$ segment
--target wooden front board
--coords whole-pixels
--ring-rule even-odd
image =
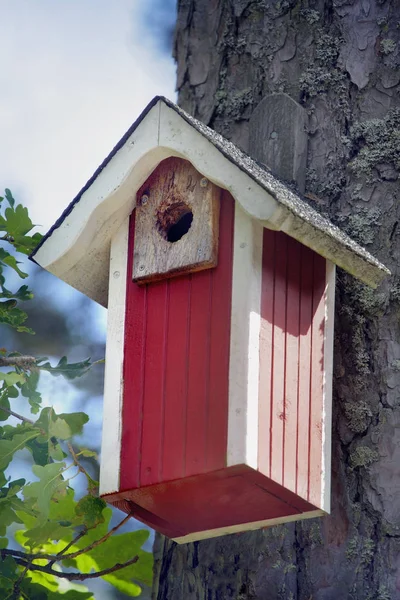
[[[162,162],[138,191],[135,226],[135,240],[133,270],[133,280],[139,283],[155,281],[176,275],[193,272],[216,266],[218,255],[218,230],[220,203],[220,189],[205,178],[187,161],[173,156]]]
[[[131,280],[133,249],[136,245],[135,211],[131,218],[129,239],[123,380],[124,379],[120,476],[120,490],[127,490],[222,468],[226,465],[229,363],[233,240],[234,201],[229,193],[223,191],[221,201],[220,238],[219,262],[216,268],[140,286]]]

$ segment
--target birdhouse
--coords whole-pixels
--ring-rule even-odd
[[[335,264],[374,288],[388,272],[382,264],[311,207],[298,194],[238,148],[164,98],[155,97],[43,239],[33,255],[37,263],[108,309],[103,429],[101,457],[100,494],[105,500],[180,543],[326,514],[330,511],[332,362],[334,321]]]

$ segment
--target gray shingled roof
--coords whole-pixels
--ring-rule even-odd
[[[281,204],[298,217],[337,242],[383,273],[381,279],[386,275],[390,275],[390,270],[328,219],[320,214],[286,184],[281,181],[267,169],[259,164],[224,137],[190,115],[166,98],[162,98],[167,105],[172,108],[215,146],[230,160],[245,172]]]
[[[31,256],[33,260],[37,251],[63,222],[81,197],[128,139],[157,102],[161,101],[176,112],[188,123],[211,143],[230,161],[245,173],[289,211],[294,216],[296,223],[289,235],[299,231],[299,239],[305,235],[312,235],[315,239],[314,247],[321,245],[320,253],[368,283],[375,286],[386,276],[391,272],[367,251],[331,222],[320,214],[305,201],[301,196],[276,177],[267,169],[252,159],[231,142],[201,122],[191,116],[175,104],[164,97],[158,96],[153,99],[99,167],[91,178],[44,237]],[[336,250],[340,247],[344,258],[335,260]],[[350,253],[354,256],[354,268],[351,268],[349,257]]]

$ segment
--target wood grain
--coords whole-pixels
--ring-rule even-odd
[[[171,157],[161,162],[152,174],[139,190],[137,194],[133,280],[139,283],[144,283],[182,274],[198,271],[216,266],[218,254],[218,231],[220,200],[220,189],[205,178],[187,161],[176,157]]]

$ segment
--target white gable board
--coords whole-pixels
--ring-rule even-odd
[[[162,160],[170,156],[179,156],[190,161],[200,173],[221,187],[227,189],[246,212],[265,227],[281,230],[374,287],[390,272],[372,256],[326,219],[322,217],[288,187],[229,142],[164,98],[155,98],[101,166],[85,187],[45,237],[32,256],[37,263],[102,305],[107,306],[110,249],[111,241],[123,222],[135,207],[137,190]]]

